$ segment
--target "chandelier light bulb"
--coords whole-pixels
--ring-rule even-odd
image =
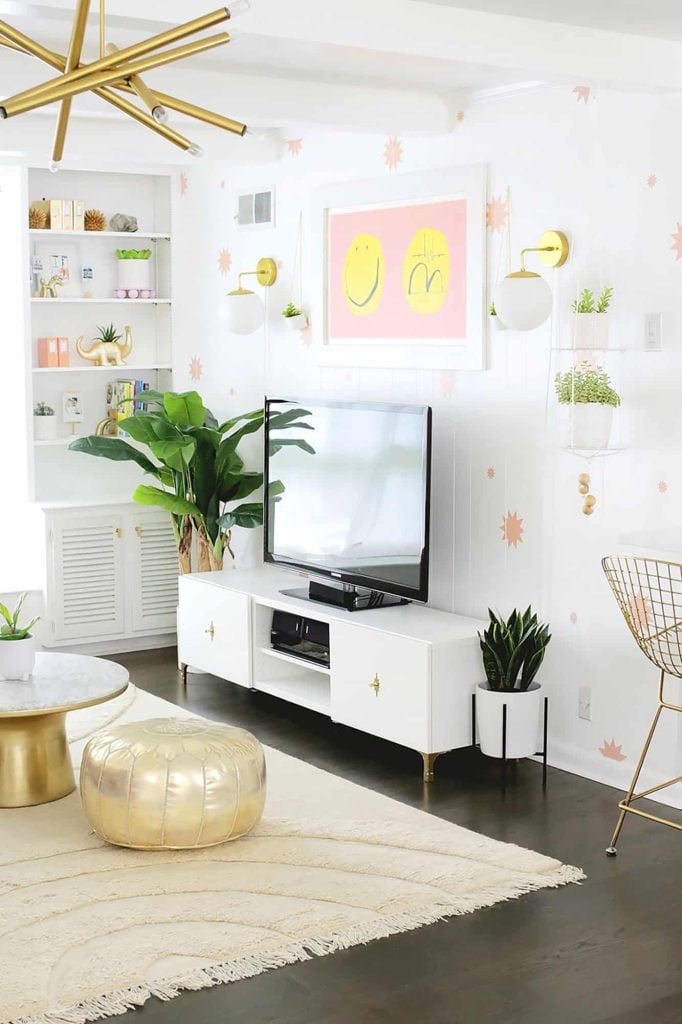
[[[156,122],[162,125],[168,124],[169,120],[169,115],[167,109],[160,105],[155,105],[152,110],[152,116]]]
[[[230,16],[230,20],[245,14],[250,10],[251,5],[250,0],[233,0],[233,2],[229,4],[228,8]]]
[[[53,173],[57,173],[60,168],[60,161],[51,160],[49,164],[49,171]]]
[[[203,148],[196,144],[192,144],[187,151],[190,155],[196,158],[201,158],[204,154]]]

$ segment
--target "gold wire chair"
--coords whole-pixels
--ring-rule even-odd
[[[664,683],[666,674],[682,679],[682,564],[633,556],[613,557],[602,559],[602,567],[622,613],[640,649],[659,670],[658,705],[626,797],[619,803],[620,813],[610,846],[606,850],[607,855],[616,856],[616,845],[627,812],[682,831],[682,825],[632,806],[633,802],[681,781],[682,775],[638,793],[634,792],[663,709],[682,712],[682,707],[664,700]]]

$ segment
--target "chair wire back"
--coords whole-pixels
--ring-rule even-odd
[[[663,671],[682,679],[682,564],[634,556],[609,556],[602,559],[602,567],[622,613],[638,645],[647,658]]]

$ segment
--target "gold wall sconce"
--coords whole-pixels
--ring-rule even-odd
[[[496,287],[494,297],[495,310],[503,325],[513,330],[530,331],[545,323],[551,313],[552,303],[552,293],[550,287],[541,275],[526,269],[525,256],[529,253],[538,253],[543,264],[548,267],[555,268],[563,266],[569,255],[569,243],[565,234],[557,230],[550,230],[543,233],[537,246],[522,248],[520,256],[520,269],[506,276]]]
[[[242,286],[242,278],[248,276],[255,276],[259,284],[264,288],[271,287],[277,279],[277,267],[275,261],[270,258],[260,258],[255,270],[238,273],[238,288],[228,293],[227,315],[229,328],[232,333],[242,335],[254,333],[263,324],[265,314],[264,305],[259,295]]]

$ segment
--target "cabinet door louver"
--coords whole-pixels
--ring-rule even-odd
[[[50,574],[54,582],[52,589],[51,614],[54,640],[83,639],[99,639],[122,633],[124,629],[124,616],[122,594],[122,568],[123,564],[122,535],[123,522],[121,517],[97,518],[93,517],[54,524],[52,528]]]
[[[134,548],[136,554],[131,567],[133,626],[134,631],[175,627],[178,598],[178,566],[177,547],[168,516],[152,514],[137,514],[131,517],[136,541]]]

